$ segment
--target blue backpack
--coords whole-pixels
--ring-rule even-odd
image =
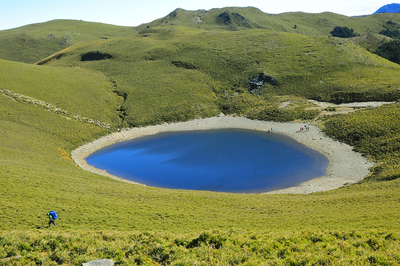
[[[50,215],[52,215],[53,219],[57,219],[58,217],[56,211],[52,211],[51,210]]]

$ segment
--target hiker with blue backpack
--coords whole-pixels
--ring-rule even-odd
[[[52,223],[55,227],[56,226],[55,221],[58,217],[57,213],[55,211],[51,211],[48,213],[47,214],[49,217],[49,226],[50,228]]]

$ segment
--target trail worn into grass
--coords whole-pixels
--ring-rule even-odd
[[[321,112],[318,118],[326,115],[343,114],[354,112],[361,109],[373,108],[389,104],[393,104],[397,102],[360,102],[346,103],[338,104],[327,102],[322,102],[314,100],[309,100],[307,101],[314,104],[318,106],[316,107],[305,108],[308,110],[320,110]],[[328,108],[334,108],[334,110],[330,111],[326,110]]]
[[[269,122],[252,120],[240,117],[212,117],[214,118],[198,119],[186,122],[167,124],[122,130],[86,144],[73,151],[72,152],[72,158],[78,166],[85,170],[110,177],[124,182],[135,183],[118,177],[111,175],[105,171],[90,166],[85,160],[86,157],[98,150],[122,141],[129,140],[143,136],[155,134],[161,132],[199,130],[233,128],[257,130],[266,132],[272,128],[274,133],[278,133],[286,135],[309,147],[318,151],[325,155],[329,160],[329,164],[326,170],[325,176],[314,179],[298,185],[299,186],[273,191],[267,193],[293,193],[302,194],[320,191],[325,191],[338,188],[344,185],[354,183],[359,181],[369,174],[369,168],[374,165],[360,154],[353,151],[352,147],[348,145],[327,137],[323,133],[317,126],[309,125],[310,131],[300,130],[305,124],[297,123],[285,123]]]
[[[86,123],[93,124],[106,128],[110,128],[110,125],[90,118],[78,115],[73,114],[67,110],[58,107],[52,104],[21,94],[7,90],[3,89],[0,89],[0,93],[2,93],[7,96],[12,98],[19,102],[31,104],[44,108],[53,113],[61,115],[67,118],[73,118],[79,121],[85,122]]]

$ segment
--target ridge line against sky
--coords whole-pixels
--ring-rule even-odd
[[[309,0],[298,1],[298,0],[275,1],[255,0],[208,0],[198,1],[176,0],[165,1],[165,0],[147,0],[142,1],[132,0],[73,0],[62,2],[51,0],[0,0],[0,30],[10,29],[19,27],[30,24],[45,22],[56,19],[71,19],[103,23],[122,26],[137,26],[141,24],[150,22],[156,19],[164,17],[177,8],[182,8],[186,10],[191,10],[219,8],[234,6],[243,7],[251,6],[257,8],[266,13],[275,14],[299,11],[309,13],[331,12],[348,16],[368,15],[373,13],[383,6],[393,2],[382,0],[339,0],[333,1]]]

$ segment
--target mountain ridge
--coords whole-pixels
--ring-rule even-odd
[[[400,14],[391,14],[383,13],[360,17],[349,17],[329,12],[319,13],[311,13],[295,12],[276,14],[268,14],[254,7],[226,7],[207,10],[188,11],[180,8],[174,10],[166,16],[148,23],[142,24],[136,27],[117,26],[99,23],[73,20],[53,20],[48,22],[29,25],[0,32],[0,58],[13,61],[29,63],[35,63],[51,55],[80,42],[103,39],[103,40],[128,36],[140,32],[145,32],[155,28],[172,27],[180,27],[201,29],[209,31],[236,31],[260,29],[273,30],[271,31],[293,33],[311,36],[330,36],[330,32],[337,26],[345,26],[352,29],[360,35],[378,34],[384,30],[388,21],[393,25],[400,25]]]
[[[396,3],[391,3],[393,4],[388,4],[383,6],[380,8],[375,12],[372,14],[387,13],[400,13],[400,4]]]

